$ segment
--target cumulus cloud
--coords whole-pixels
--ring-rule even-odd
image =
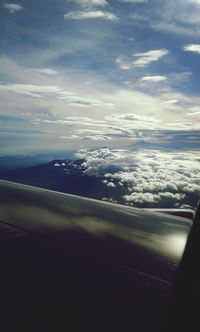
[[[134,53],[133,56],[137,60],[131,60],[126,57],[122,56],[118,56],[116,59],[116,62],[118,66],[122,69],[127,70],[134,68],[143,68],[152,63],[153,62],[159,61],[161,58],[169,54],[169,51],[165,49],[158,49],[156,50],[151,50],[146,52],[140,53]]]
[[[125,192],[122,196],[124,203],[131,203],[135,204],[152,203],[157,204],[162,201],[169,201],[175,204],[183,203],[188,194],[200,195],[199,157],[197,152],[162,152],[157,150],[151,151],[135,151],[131,152],[126,150],[112,150],[108,148],[101,148],[93,151],[81,150],[77,155],[78,157],[85,160],[82,166],[87,174],[91,175],[95,175],[103,177],[103,182],[109,187],[124,188]],[[114,169],[108,173],[107,169]]]
[[[110,12],[98,10],[95,10],[91,11],[73,11],[69,12],[64,15],[64,19],[79,20],[92,19],[96,19],[98,18],[107,20],[112,21],[118,21],[119,19],[117,16]]]
[[[185,198],[185,195],[183,194],[178,193],[174,194],[169,192],[164,192],[162,193],[155,194],[149,193],[133,193],[130,195],[124,195],[124,197],[125,201],[135,203],[141,203],[139,204],[148,203],[158,203],[161,199],[166,198],[176,201],[180,201]]]
[[[5,3],[4,2],[3,7],[7,10],[12,14],[14,14],[14,13],[22,10],[24,8],[20,5],[15,3]]]
[[[109,187],[115,188],[116,187],[114,183],[112,182],[108,182],[106,185]]]
[[[200,54],[200,44],[187,44],[189,45],[185,45],[183,48],[184,51],[191,52],[195,53]]]
[[[82,149],[77,152],[76,157],[80,159],[85,159],[85,161],[82,165],[82,166],[89,175],[100,175],[102,168],[106,167],[109,163],[113,164],[113,162],[121,158],[121,157],[124,153],[126,156],[126,150],[117,149],[113,150],[111,150],[108,148],[99,148],[101,149],[89,150],[89,151],[86,149]]]
[[[141,78],[141,81],[153,83],[155,83],[167,80],[167,77],[162,75],[155,75],[153,76],[145,76]]]

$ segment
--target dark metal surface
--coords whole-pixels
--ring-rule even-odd
[[[193,224],[186,246],[184,253],[178,272],[172,296],[171,297],[169,307],[167,314],[168,319],[166,321],[165,327],[162,332],[175,331],[187,331],[196,332],[200,331],[199,309],[200,295],[200,266],[199,262],[200,244],[200,201],[197,207]]]
[[[78,321],[70,331],[94,330],[101,331],[121,330],[125,331],[132,330],[134,326],[137,331],[154,330],[153,325],[158,322],[162,311],[166,304],[173,285],[176,279],[177,270],[182,257],[187,239],[192,223],[183,218],[141,211],[134,208],[63,194],[0,180],[0,255],[5,286],[4,307],[16,313],[16,300],[19,308],[15,324],[24,327],[20,314],[25,310],[30,332],[39,319],[40,324],[46,324],[50,319],[51,324],[64,324],[67,328],[74,322],[75,316]],[[22,307],[17,301],[22,297]]]
[[[166,209],[167,208],[163,209],[149,208],[145,209],[142,210],[147,211],[162,213],[166,213],[167,214],[176,216],[186,218],[192,220],[194,220],[195,214],[195,210],[189,209],[168,209],[170,208]]]

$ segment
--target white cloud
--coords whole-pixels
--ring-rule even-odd
[[[116,62],[120,69],[127,70],[131,69],[132,67],[132,63],[124,58],[125,57],[119,56],[116,58]]]
[[[160,122],[160,120],[156,118],[148,116],[138,114],[130,113],[120,114],[122,113],[113,113],[110,115],[105,117],[105,120],[111,121],[119,125],[121,123],[123,126],[123,122],[121,121],[125,121],[127,124],[127,120],[128,121],[130,125],[130,121],[138,121],[145,122],[143,121],[149,122],[156,123]]]
[[[191,112],[192,113],[187,113],[187,115],[191,116],[195,116],[200,115],[200,109],[199,111]]]
[[[180,202],[190,193],[200,194],[199,158],[198,152],[163,152],[156,150],[151,151],[145,150],[144,151],[112,150],[108,148],[101,148],[93,151],[81,150],[76,156],[85,160],[82,166],[89,175],[96,175],[104,178],[103,183],[113,187],[119,187],[127,188],[127,193],[123,197],[124,201],[130,203],[158,203],[164,200],[170,200],[175,203]],[[105,172],[112,166],[118,167],[119,171]]]
[[[103,135],[93,135],[91,136],[89,135],[84,138],[84,139],[88,140],[99,141],[105,141],[110,140],[110,137]]]
[[[31,71],[37,73],[47,75],[54,75],[58,74],[58,72],[50,68],[34,68],[32,69],[31,70]]]
[[[139,204],[148,203],[157,203],[164,198],[165,198],[176,201],[180,201],[184,199],[186,195],[178,193],[174,194],[169,192],[164,192],[162,193],[157,194],[149,193],[133,193],[130,195],[124,195],[124,197],[123,197],[126,202],[141,203]]]
[[[123,197],[126,202],[140,203],[144,203],[146,202],[150,203],[154,203],[159,201],[159,196],[155,194],[149,193],[133,193],[130,195],[124,195],[124,197]]]
[[[151,63],[159,60],[163,57],[169,54],[169,51],[165,49],[159,49],[155,50],[151,50],[146,52],[140,53],[136,53],[132,55],[138,59],[134,61],[133,64],[134,67],[144,67]]]
[[[178,103],[179,100],[177,99],[170,99],[172,100],[168,100],[163,103],[167,104],[174,104]]]
[[[68,0],[68,2],[74,2],[79,5],[83,7],[103,7],[109,4],[108,3],[106,0]]]
[[[141,81],[153,83],[155,83],[167,80],[167,78],[168,77],[159,75],[156,75],[152,76],[145,76],[141,78]]]
[[[200,35],[199,27],[200,25],[200,8],[199,4],[200,4],[199,0],[178,0],[174,1],[171,0],[167,1],[163,1],[162,5],[157,7],[157,13],[156,17],[148,16],[148,21],[147,23],[149,27],[160,32],[164,32],[168,34],[173,34],[178,36],[189,37],[193,39],[194,36],[199,37]]]
[[[126,150],[117,149],[115,150],[111,150],[108,148],[101,148],[96,150],[93,150],[81,149],[76,155],[77,158],[81,159],[85,159],[85,161],[82,165],[82,166],[88,174],[93,175],[99,175],[100,169],[108,165],[109,161],[111,164],[115,161],[121,158],[121,156],[126,155]]]
[[[190,2],[200,5],[200,0],[189,0]]]
[[[8,10],[11,14],[15,14],[14,13],[22,10],[24,8],[20,5],[15,3],[5,3],[4,2],[3,7]]]
[[[19,94],[19,95],[23,95],[34,98],[51,98],[53,97],[57,99],[66,103],[67,105],[85,108],[93,106],[98,107],[104,107],[107,109],[112,109],[114,106],[114,104],[101,101],[101,100],[96,99],[85,96],[83,97],[77,95],[73,92],[65,90],[59,86],[49,85],[45,85],[23,84],[13,84],[0,84],[0,91]],[[44,73],[51,77],[54,74],[48,70],[48,71]]]
[[[65,14],[64,17],[66,19],[78,20],[93,19],[99,18],[112,21],[118,21],[119,19],[118,17],[110,12],[98,10],[93,10],[95,11],[72,11],[68,13]]]
[[[116,187],[114,183],[112,182],[108,182],[106,185],[109,187],[115,188]]]
[[[139,4],[140,3],[148,3],[148,0],[120,0],[120,2],[127,3]]]
[[[145,67],[153,62],[159,61],[161,58],[169,54],[169,51],[165,49],[159,49],[155,50],[151,50],[146,52],[140,53],[136,53],[132,56],[136,58],[136,60],[132,60],[129,58],[123,56],[119,56],[116,58],[116,62],[118,66],[122,69],[127,70],[134,68],[141,68]]]
[[[15,92],[13,93],[28,95],[34,97],[41,97],[46,94],[50,95],[54,94],[62,95],[64,91],[62,91],[62,89],[56,86],[44,86],[29,84],[1,84],[0,86],[0,90],[2,91]]]
[[[54,75],[51,71],[51,67],[31,68],[16,66],[11,62],[0,59],[0,67],[2,75],[7,78],[7,81],[21,83],[10,83],[4,84],[0,81],[1,107],[2,113],[6,111],[7,115],[12,115],[19,116],[19,112],[30,121],[30,125],[33,125],[45,130],[51,128],[52,134],[57,137],[75,135],[80,135],[80,139],[73,140],[77,148],[83,143],[87,146],[95,145],[95,140],[88,139],[82,142],[83,137],[96,135],[101,136],[112,137],[108,142],[109,146],[121,144],[135,143],[140,139],[134,135],[136,130],[163,129],[182,129],[185,124],[191,124],[186,129],[199,128],[199,123],[197,120],[198,114],[189,116],[186,114],[199,111],[192,108],[195,105],[200,105],[200,98],[187,96],[180,93],[175,93],[166,89],[161,93],[157,90],[156,95],[154,88],[151,94],[138,91],[139,82],[135,79],[135,86],[123,88],[114,86],[106,81],[100,84],[96,82],[100,79],[87,72],[82,74],[70,71],[60,71]],[[46,115],[42,115],[41,110],[46,110],[50,111]],[[83,83],[88,80],[92,82],[89,87]],[[37,71],[39,69],[45,70],[44,74]],[[66,125],[69,129],[66,135],[65,131]],[[79,132],[84,129],[88,132]],[[171,80],[170,75],[167,82]],[[166,88],[164,81],[162,85]],[[152,85],[148,84],[148,89]],[[76,120],[73,115],[77,116]],[[114,106],[114,110],[110,111]],[[39,114],[36,110],[40,110]]]
[[[71,116],[67,116],[69,117],[65,117],[64,121],[65,121],[71,124],[84,123],[86,125],[93,125],[91,124],[95,125],[93,126],[104,125],[104,121],[99,120],[95,119],[95,122],[93,118],[86,117],[80,116],[81,117]]]
[[[81,138],[77,135],[71,135],[69,136],[60,136],[60,139],[65,139],[63,140],[67,139],[65,140],[72,140]]]
[[[33,120],[33,122],[40,123],[44,123],[59,124],[63,125],[64,124],[72,126],[83,126],[96,127],[100,127],[104,126],[104,121],[102,121],[95,119],[84,117],[78,117],[68,116],[63,119],[59,120],[37,119]]]
[[[185,45],[183,48],[184,51],[198,53],[196,54],[200,54],[200,44],[187,44],[189,45]]]

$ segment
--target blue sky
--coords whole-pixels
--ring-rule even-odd
[[[194,0],[45,0],[41,1],[23,0],[10,2],[0,1],[0,134],[1,138],[0,153],[6,154],[46,150],[64,150],[104,146],[117,147],[132,146],[145,138],[147,142],[163,141],[169,141],[169,133],[176,133],[192,146],[196,149],[199,136],[197,132],[200,128],[200,98],[199,94],[200,78],[199,72],[200,54],[200,0]]]

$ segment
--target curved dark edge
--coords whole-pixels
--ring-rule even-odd
[[[163,208],[146,208],[141,210],[155,212],[159,213],[163,213],[176,216],[185,218],[190,220],[193,221],[195,216],[195,209],[186,209],[178,208],[180,209],[168,208],[169,209]]]
[[[194,220],[188,239],[182,259],[179,267],[175,284],[172,298],[169,305],[169,309],[166,315],[165,322],[165,326],[163,326],[164,331],[188,331],[192,332],[200,331],[200,261],[200,201],[199,201]]]

